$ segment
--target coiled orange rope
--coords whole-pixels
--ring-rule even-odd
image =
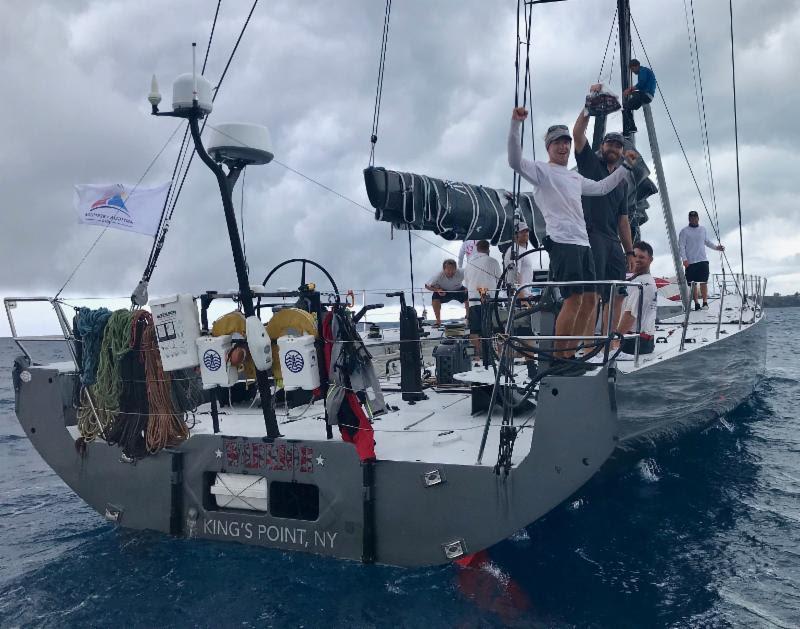
[[[140,359],[144,364],[147,383],[147,393],[150,416],[147,424],[146,443],[148,451],[154,453],[168,446],[176,445],[189,437],[189,430],[182,415],[175,412],[171,391],[171,380],[169,374],[164,372],[155,336],[155,328],[150,312],[139,310],[134,313],[131,331],[131,346],[136,345],[137,321],[144,321],[145,325],[142,333]]]

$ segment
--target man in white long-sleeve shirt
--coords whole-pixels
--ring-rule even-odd
[[[605,179],[594,181],[566,168],[573,143],[566,125],[556,125],[549,128],[545,137],[549,162],[523,160],[520,142],[521,125],[529,113],[523,108],[516,108],[513,112],[508,141],[508,159],[510,167],[535,186],[534,198],[544,217],[549,243],[546,247],[550,257],[550,278],[556,282],[591,281],[595,279],[594,265],[580,196],[602,196],[612,191],[622,182],[631,166],[628,160],[634,161],[637,156],[632,150],[625,153],[626,161]],[[560,288],[565,299],[556,322],[556,334],[560,336],[580,335],[586,327],[586,322],[594,319],[596,295],[591,287],[574,285]],[[557,348],[563,348],[573,342],[557,342]],[[570,352],[562,351],[556,354],[562,357],[570,357]]]
[[[707,283],[709,276],[709,264],[705,249],[706,247],[719,251],[724,251],[724,247],[709,240],[705,228],[699,224],[699,214],[695,211],[691,211],[688,216],[689,220],[689,225],[683,228],[679,235],[679,251],[685,270],[686,281],[690,284],[694,281],[693,296],[695,310],[700,310],[701,306],[698,300],[698,283],[703,302],[702,308],[708,309],[707,296],[708,292]]]
[[[487,292],[490,296],[502,274],[500,263],[490,256],[490,243],[486,240],[476,241],[475,250],[465,271],[465,283],[470,301],[468,318],[470,331],[470,338],[476,352],[475,356],[480,356],[481,347],[480,340],[482,333],[482,303],[475,301],[481,299],[483,292]]]

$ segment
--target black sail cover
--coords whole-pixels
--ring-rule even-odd
[[[487,240],[494,245],[503,245],[512,241],[514,230],[514,208],[510,193],[505,190],[433,178],[428,176],[390,170],[380,167],[368,167],[364,172],[367,193],[371,204],[375,209],[375,219],[391,223],[398,228],[430,231],[448,240]],[[539,246],[545,234],[545,224],[543,216],[534,201],[532,191],[519,194],[518,205],[520,216],[530,228],[529,240],[535,247]]]

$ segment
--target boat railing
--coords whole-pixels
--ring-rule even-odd
[[[48,342],[65,341],[77,370],[79,366],[74,344],[75,338],[72,332],[71,327],[62,307],[62,303],[56,298],[40,296],[26,296],[22,297],[5,297],[3,301],[10,329],[12,339],[30,362],[35,362],[31,353],[24,344],[32,342]],[[13,313],[19,303],[33,303],[32,302],[49,303],[53,308],[62,331],[62,335],[19,335]]]
[[[752,322],[756,321],[763,313],[763,306],[767,283],[767,278],[750,274],[728,274],[724,273],[714,274],[710,277],[710,281],[720,296],[721,303],[727,295],[737,297],[739,311],[738,322],[739,330],[743,324],[748,323],[744,319],[745,311],[751,308],[753,315]],[[724,309],[722,302],[719,309],[717,325],[717,339],[719,337]]]
[[[641,331],[640,327],[643,309],[643,293],[644,285],[639,282],[611,280],[595,280],[591,281],[575,281],[563,282],[545,281],[533,282],[521,285],[516,288],[511,300],[510,309],[513,312],[519,301],[523,298],[523,294],[533,289],[539,289],[543,295],[547,289],[556,289],[573,287],[587,287],[608,288],[609,294],[616,294],[620,287],[630,287],[639,290],[638,311],[636,321],[636,331],[626,335],[626,337],[635,337],[635,352],[634,363],[638,368]],[[584,340],[605,341],[604,356],[603,363],[607,362],[611,343],[617,335],[613,329],[612,322],[618,320],[615,316],[615,299],[609,299],[608,308],[605,323],[606,334],[577,336],[551,335],[519,336],[514,337],[523,340],[558,341],[579,341]],[[513,320],[511,316],[506,323],[506,336],[512,336]]]
[[[635,332],[624,335],[624,338],[635,338],[634,366],[638,367],[639,363],[644,284],[638,282],[610,280],[595,280],[591,281],[569,281],[565,282],[549,281],[539,281],[519,285],[514,289],[509,307],[509,313],[513,313],[518,304],[531,289],[540,289],[543,296],[547,290],[574,287],[584,287],[607,288],[609,295],[615,295],[620,287],[629,287],[639,291],[638,309]],[[512,338],[525,341],[541,342],[578,341],[603,342],[603,366],[609,362],[612,342],[620,337],[611,324],[616,321],[614,299],[608,299],[608,310],[605,323],[606,334],[582,335],[545,335],[521,336],[513,334],[514,316],[509,316],[506,322],[505,334],[506,340],[502,345],[498,362],[499,367],[508,364],[510,355],[508,341]],[[508,378],[509,369],[496,368],[495,379],[489,403],[488,411],[477,459],[477,464],[481,464],[490,428],[493,411],[501,387],[500,380],[504,372]],[[507,397],[502,395],[503,405],[507,404]],[[504,422],[507,415],[504,410]]]

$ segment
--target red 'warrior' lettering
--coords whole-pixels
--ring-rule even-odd
[[[238,442],[233,439],[226,439],[224,443],[227,465],[230,466],[239,466],[240,462],[240,451]]]
[[[300,472],[309,473],[313,472],[313,448],[304,446],[300,448],[300,455],[299,470]]]
[[[252,469],[258,469],[265,466],[266,460],[266,444],[260,443],[249,442],[245,450],[245,467]]]

